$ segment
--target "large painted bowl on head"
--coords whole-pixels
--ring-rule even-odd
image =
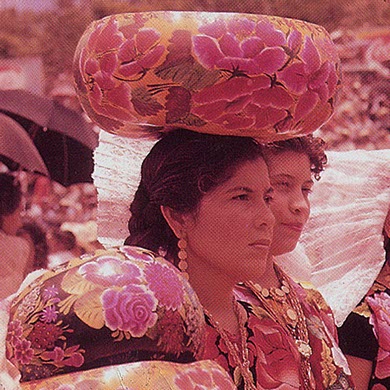
[[[172,264],[148,251],[137,247],[124,247],[99,252],[72,260],[65,266],[43,274],[19,294],[12,303],[6,343],[7,357],[20,371],[22,383],[69,373],[126,363],[155,360],[183,363],[194,362],[201,352],[204,330],[204,314],[197,297],[187,281]]]
[[[303,21],[279,17],[249,14],[159,11],[142,13],[113,15],[92,23],[80,39],[74,58],[74,71],[77,91],[83,108],[97,125],[109,132],[130,137],[149,136],[153,137],[173,127],[180,127],[199,132],[226,135],[252,136],[264,141],[273,141],[311,133],[328,120],[334,109],[335,97],[340,81],[339,57],[329,35],[322,27]]]

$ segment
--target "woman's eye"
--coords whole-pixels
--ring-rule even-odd
[[[248,200],[249,197],[248,194],[240,194],[235,196],[232,198],[235,200]]]
[[[264,198],[264,200],[266,204],[270,204],[273,200],[274,198],[270,195],[266,195]]]
[[[302,192],[308,195],[312,193],[312,189],[310,188],[302,188]]]
[[[283,182],[277,182],[276,185],[278,187],[287,188],[289,187],[289,183],[285,181],[281,181]]]

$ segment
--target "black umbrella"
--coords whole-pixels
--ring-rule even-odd
[[[49,171],[51,179],[65,186],[83,182],[92,182],[93,162],[93,149],[98,145],[98,136],[94,131],[91,124],[85,120],[81,114],[62,105],[55,101],[31,93],[23,90],[0,91],[0,111],[6,114],[21,124],[29,134],[40,153]]]
[[[48,176],[49,174],[47,169],[39,152],[31,139],[26,132],[23,127],[14,120],[8,116],[0,113],[0,160],[12,170],[16,170],[21,168],[33,172],[38,172]]]

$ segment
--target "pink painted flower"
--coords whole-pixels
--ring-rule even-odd
[[[148,288],[154,293],[155,297],[159,300],[160,304],[164,306],[168,309],[176,310],[182,306],[184,296],[183,285],[176,272],[167,266],[166,266],[156,262],[148,264],[144,271],[146,280],[148,284]]]
[[[159,61],[165,49],[159,42],[161,34],[157,30],[150,28],[142,28],[141,20],[120,30],[116,18],[110,18],[108,22],[101,22],[90,36],[88,42],[81,52],[80,65],[84,80],[88,87],[87,95],[92,108],[99,114],[116,120],[131,120],[135,118],[131,112],[134,108],[131,101],[131,91],[126,81],[142,78],[147,71]]]
[[[41,319],[42,321],[47,323],[54,322],[55,322],[58,316],[58,312],[55,307],[51,305],[46,307],[42,310]]]
[[[295,120],[298,121],[312,111],[319,101],[323,103],[327,102],[335,93],[338,78],[335,67],[330,61],[321,62],[321,58],[318,50],[310,37],[306,37],[303,48],[300,53],[301,62],[295,62],[278,73],[277,77],[285,86],[295,94],[300,95],[294,115]]]
[[[23,329],[19,320],[14,320],[9,323],[8,328],[6,339],[12,344],[10,345],[15,345],[16,342],[20,341],[23,331]]]
[[[193,94],[193,101],[197,104],[193,108],[192,112],[207,121],[213,121],[222,125],[228,129],[258,129],[272,126],[275,127],[289,116],[288,111],[294,102],[293,99],[284,88],[274,83],[271,78],[262,75],[253,78],[245,77],[234,77],[213,86],[204,88],[201,92]]]
[[[15,343],[14,348],[14,353],[16,360],[23,364],[28,364],[30,363],[32,359],[34,354],[34,350],[31,347],[31,342],[27,340],[23,339],[25,340],[20,340]]]
[[[382,379],[390,376],[390,297],[385,293],[381,292],[381,293],[365,298],[373,313],[370,318],[370,324],[373,325],[375,335],[378,341],[379,347],[375,372],[375,374],[378,378]]]
[[[286,56],[285,52],[281,46],[286,42],[286,38],[282,32],[276,29],[267,21],[257,23],[245,18],[228,22],[220,21],[208,24],[200,27],[199,31],[203,35],[197,35],[193,37],[193,46],[194,52],[201,65],[208,69],[218,69],[230,71],[233,75],[238,72],[242,72],[248,75],[258,75],[264,73],[271,74],[277,71],[286,61]]]
[[[112,330],[116,330],[129,331],[133,337],[140,337],[144,336],[147,330],[156,324],[158,317],[155,311],[157,308],[157,300],[150,292],[146,291],[140,287],[134,286],[130,286],[122,291],[110,289],[104,291],[101,298],[103,306],[105,321],[107,327]]]
[[[100,256],[94,260],[86,263],[81,266],[78,271],[83,277],[91,282],[104,286],[125,286],[131,284],[139,284],[141,273],[139,268],[131,262],[111,256]]]
[[[253,330],[253,335],[249,339],[249,347],[253,355],[257,357],[256,371],[258,385],[262,388],[272,389],[277,388],[283,384],[287,388],[296,389],[300,388],[299,366],[300,356],[295,346],[290,345],[288,339],[283,337],[282,331],[275,326],[272,320],[268,319],[264,319],[260,320],[251,316],[248,323],[249,328]]]

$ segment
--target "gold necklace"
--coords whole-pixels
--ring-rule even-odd
[[[275,270],[278,278],[281,283],[281,287],[268,289],[263,288],[259,285],[252,282],[247,282],[243,284],[252,291],[262,304],[264,308],[277,323],[287,330],[289,334],[293,337],[296,346],[301,356],[300,366],[304,384],[303,388],[309,390],[315,388],[315,383],[311,367],[309,360],[312,353],[309,341],[309,334],[305,318],[301,304],[294,289],[289,283],[288,278],[281,269],[275,265]]]
[[[245,390],[256,390],[256,387],[252,373],[250,370],[249,354],[247,344],[247,339],[248,335],[245,325],[246,320],[240,312],[238,304],[233,297],[233,304],[234,312],[238,320],[240,337],[241,347],[239,347],[237,343],[232,341],[227,331],[220,326],[219,322],[215,320],[209,312],[205,309],[204,310],[211,324],[221,337],[225,343],[226,346],[233,359],[235,365],[233,377],[234,376],[234,384],[237,386],[243,381]]]

